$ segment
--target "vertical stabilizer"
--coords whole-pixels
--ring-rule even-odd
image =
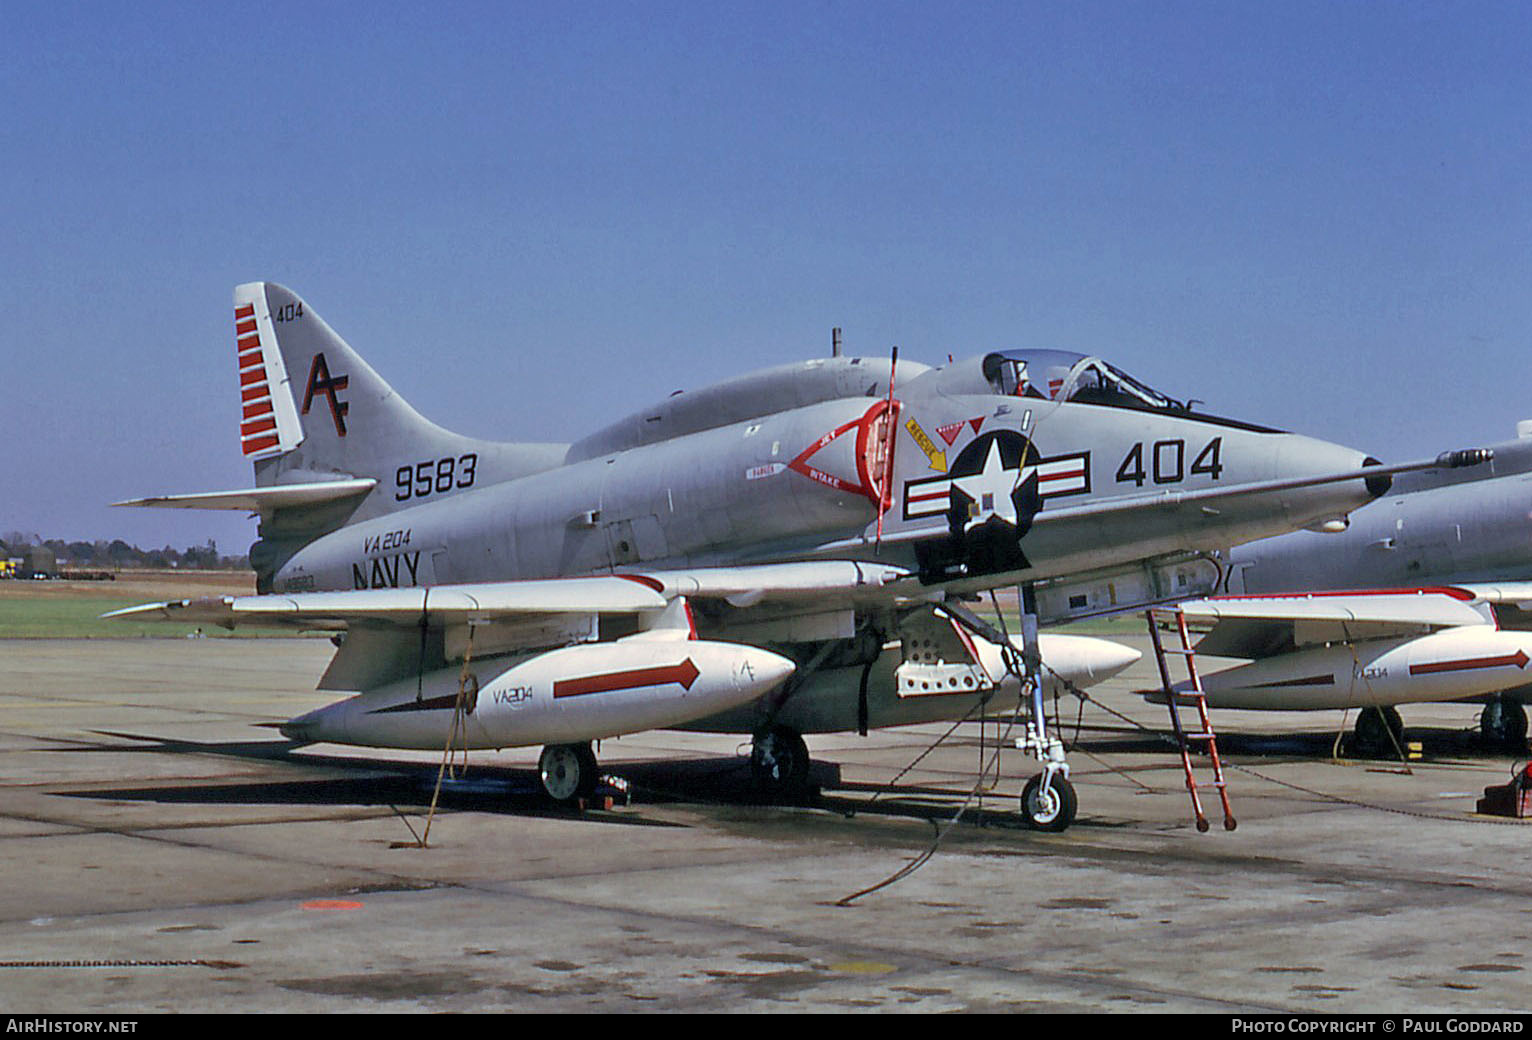
[[[310,474],[368,476],[391,488],[395,469],[403,461],[454,459],[483,447],[483,443],[448,432],[420,415],[296,294],[272,282],[241,284],[235,291],[236,328],[239,346],[242,407],[241,450],[254,461],[279,460],[274,467],[260,467],[260,476],[287,474],[283,482]]]
[[[568,445],[485,441],[456,434],[422,417],[296,294],[272,282],[251,282],[235,288],[234,309],[241,406],[239,438],[242,453],[255,464],[255,485],[283,496],[262,498],[260,537],[249,553],[259,589],[266,591],[280,565],[310,541],[342,527],[562,465]],[[355,479],[358,491],[316,499],[291,489],[309,486],[341,487]]]
[[[255,463],[258,485],[301,483],[343,477],[373,477],[379,485],[357,513],[359,519],[549,468],[562,462],[567,446],[482,441],[448,431],[420,415],[298,295],[273,282],[251,282],[235,288],[234,306],[241,400],[240,446],[243,453]]]

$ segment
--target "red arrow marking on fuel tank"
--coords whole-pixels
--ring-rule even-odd
[[[1432,664],[1412,665],[1409,673],[1413,675],[1508,666],[1513,665],[1523,670],[1532,659],[1524,651],[1518,650],[1516,654],[1497,657],[1470,659]]]
[[[1280,681],[1275,681],[1259,684],[1256,688],[1272,688],[1325,685],[1330,686],[1335,685],[1335,677],[1333,673]]]
[[[553,698],[558,698],[677,683],[689,690],[700,674],[692,660],[688,657],[681,664],[623,671],[575,679],[556,681],[553,690]]]

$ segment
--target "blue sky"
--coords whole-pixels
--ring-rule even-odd
[[[237,514],[110,510],[106,502],[145,494],[244,487],[251,476],[239,453],[229,294],[236,283],[267,278],[292,287],[428,417],[474,436],[569,440],[677,388],[828,351],[830,326],[843,326],[848,351],[937,361],[1003,347],[1048,346],[1102,354],[1155,386],[1219,412],[1352,444],[1391,462],[1507,437],[1532,408],[1522,377],[1532,359],[1532,61],[1532,6],[1509,3],[1244,3],[49,4],[0,1],[0,273],[1,531],[244,549],[255,525]]]

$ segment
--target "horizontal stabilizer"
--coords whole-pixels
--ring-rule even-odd
[[[146,497],[113,503],[122,507],[145,507],[240,511],[266,513],[285,508],[312,506],[364,495],[377,485],[374,478],[354,478],[350,479],[251,488],[236,490]]]

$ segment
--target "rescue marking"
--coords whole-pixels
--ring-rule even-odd
[[[913,416],[905,422],[905,428],[913,438],[923,453],[927,458],[930,468],[941,473],[947,472],[948,467],[945,452],[937,448]]]

